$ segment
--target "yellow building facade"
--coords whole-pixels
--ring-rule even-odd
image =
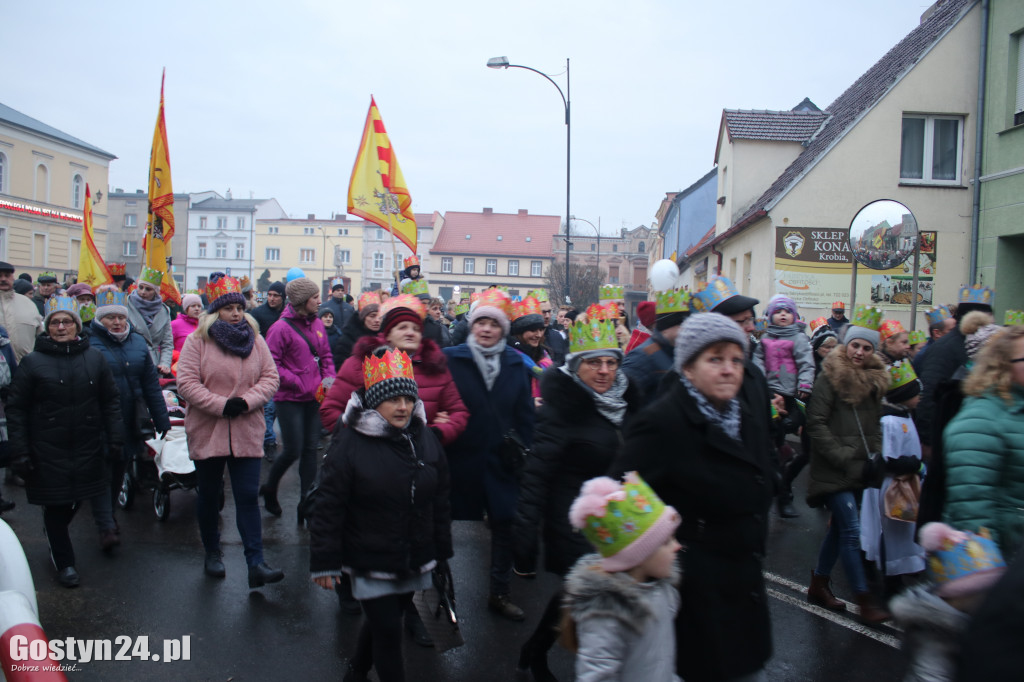
[[[363,259],[363,232],[367,223],[360,221],[349,221],[343,215],[333,219],[317,219],[312,214],[305,219],[255,220],[253,263],[254,286],[263,282],[283,281],[289,268],[300,267],[309,279],[321,284],[325,296],[330,289],[330,281],[338,276],[346,281],[346,292],[360,292],[362,285],[361,266]]]

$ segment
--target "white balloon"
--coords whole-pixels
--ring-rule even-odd
[[[674,288],[680,275],[678,267],[675,262],[669,259],[663,259],[655,262],[651,269],[650,276],[650,280],[653,290],[658,291],[662,291]]]

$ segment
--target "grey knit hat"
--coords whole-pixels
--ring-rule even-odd
[[[859,339],[871,344],[873,349],[878,349],[880,346],[880,336],[879,331],[853,325],[847,325],[844,331],[844,335],[842,341],[844,344],[848,344],[855,339]]]
[[[734,320],[719,313],[710,312],[690,315],[679,329],[675,344],[674,369],[681,374],[683,368],[709,346],[724,341],[738,344],[746,356],[748,348],[748,337]]]
[[[286,294],[288,301],[293,307],[298,308],[305,304],[312,297],[320,293],[320,288],[311,280],[305,277],[299,277],[288,282],[286,286]]]

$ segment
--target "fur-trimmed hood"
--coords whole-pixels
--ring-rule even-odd
[[[648,621],[653,615],[650,605],[644,597],[662,581],[639,583],[626,572],[609,573],[601,568],[601,555],[590,554],[580,558],[566,578],[564,604],[569,609],[574,620],[578,621],[590,617],[609,617],[618,620],[628,629],[638,634],[642,634]],[[680,576],[678,565],[674,563],[672,575],[668,580],[673,587],[679,586]]]
[[[411,356],[416,371],[431,375],[442,373],[447,366],[447,358],[436,343],[433,340],[423,337],[418,351]],[[353,347],[352,356],[364,359],[379,347],[388,345],[386,338],[380,335],[362,336]]]
[[[341,418],[343,423],[358,432],[369,437],[395,439],[404,437],[404,431],[422,428],[426,423],[425,409],[422,400],[417,399],[409,425],[403,430],[394,427],[376,410],[366,408],[362,403],[363,390],[361,389],[352,393],[351,397]]]
[[[851,405],[857,405],[874,394],[879,399],[885,395],[889,385],[890,378],[884,362],[874,353],[866,354],[863,366],[859,368],[854,366],[847,356],[845,344],[838,344],[822,362],[822,369],[842,401]]]

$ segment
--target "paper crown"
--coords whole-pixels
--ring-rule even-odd
[[[211,303],[215,301],[222,296],[231,293],[241,293],[241,285],[239,281],[233,277],[229,276],[224,276],[213,282],[207,284],[207,297]],[[158,282],[154,287],[159,285]],[[145,272],[146,268],[142,270]]]
[[[363,375],[365,388],[369,389],[382,381],[389,379],[414,379],[413,367],[412,362],[408,355],[400,349],[388,349],[380,358],[371,353],[363,362]]]
[[[896,336],[906,331],[900,321],[892,319],[888,319],[881,323],[878,328],[880,341],[884,341],[889,338]]]
[[[586,309],[586,314],[589,319],[604,320],[617,320],[621,315],[619,308],[615,302],[611,302],[604,304],[592,304]]]
[[[666,505],[636,472],[627,473],[620,489],[610,478],[606,483],[599,478],[596,482],[605,484],[607,491],[603,508],[593,508],[584,518],[582,533],[604,558],[616,555],[654,526],[666,511]],[[594,485],[588,481],[581,493],[587,494],[588,485]]]
[[[1017,325],[1024,325],[1024,311],[1016,310],[1006,310],[1004,320],[1004,325],[1008,326]]]
[[[139,276],[138,281],[147,283],[157,288],[159,288],[163,279],[163,272],[143,265]]]
[[[390,298],[382,304],[380,312],[383,319],[390,311],[399,308],[405,308],[411,310],[418,315],[422,321],[426,318],[427,311],[425,305],[417,296],[409,294],[402,294]]]
[[[53,283],[57,282],[56,272],[51,271],[44,271],[39,274],[37,278],[37,282],[42,283]]]
[[[381,290],[378,289],[364,292],[360,295],[357,301],[357,310],[362,310],[367,306],[373,304],[379,305],[381,302]]]
[[[528,315],[542,315],[540,302],[532,296],[528,296],[518,302],[512,304],[511,309],[510,321],[514,321]]]
[[[906,360],[900,360],[889,366],[890,380],[889,386],[887,390],[890,392],[896,389],[916,381],[918,377],[911,363]]]
[[[972,287],[962,287],[959,292],[958,301],[960,303],[979,304],[991,306],[993,302],[994,293],[992,289],[975,283]]]
[[[668,290],[655,292],[655,310],[658,315],[667,313],[680,312],[689,312],[691,296],[688,291],[681,289],[672,289]]]
[[[334,288],[339,286],[344,287],[344,279],[339,277],[337,278],[333,278],[330,282],[332,291]]]
[[[966,532],[966,540],[958,542],[949,538],[942,540],[942,545],[932,551],[927,562],[927,574],[936,585],[939,594],[965,593],[972,591],[967,589],[972,582],[980,587],[993,579],[992,573],[1005,571],[1006,564],[998,547],[992,540],[987,528],[981,527],[978,534]],[[953,583],[958,581],[959,585],[954,588]]]
[[[243,293],[247,288],[251,290],[251,283],[250,279],[247,275],[243,275],[239,280],[239,284]]]
[[[427,281],[424,279],[416,279],[405,282],[401,289],[401,293],[417,296],[423,295],[428,296],[430,295]]]
[[[622,300],[624,297],[624,288],[622,285],[606,284],[600,286],[599,293],[599,301],[611,301]]]
[[[918,345],[926,342],[927,338],[926,333],[922,330],[911,330],[908,336],[908,340],[911,346]]]
[[[471,304],[476,302],[483,296],[483,292],[471,292],[469,298]]]
[[[845,312],[845,303],[842,301],[834,301],[832,304],[832,310],[844,310]]]
[[[619,348],[615,333],[615,321],[590,318],[588,313],[588,320],[577,319],[569,328],[570,345],[569,352],[574,353],[597,350],[610,350]]]
[[[925,315],[929,325],[937,325],[952,317],[950,310],[946,305],[938,305],[925,312]]]
[[[827,319],[824,317],[820,317],[810,321],[809,326],[811,330],[812,334],[820,327],[827,324]]]
[[[511,300],[508,294],[500,288],[490,288],[481,293],[477,301],[477,307],[488,306],[498,308],[506,317],[510,315]]]
[[[414,254],[410,257],[404,258],[403,263],[404,268],[408,268],[413,266],[420,267],[420,262],[418,256]]]
[[[96,293],[96,303],[97,307],[116,305],[121,306],[127,306],[127,294],[121,291],[117,291],[103,290]]]
[[[75,315],[79,315],[79,306],[75,298],[66,296],[52,296],[46,300],[45,307],[45,316],[48,317],[52,314],[58,312],[67,312]]]
[[[527,297],[532,297],[541,303],[549,302],[549,295],[546,289],[533,289],[527,292]]]
[[[470,303],[466,302],[461,302],[455,305],[455,315],[462,315],[468,313],[470,307]]]
[[[754,330],[761,333],[766,332],[768,327],[768,322],[767,318],[763,317],[757,317],[754,321]]]
[[[699,302],[699,311],[710,311],[725,301],[739,295],[739,291],[728,277],[722,276],[718,276],[709,281],[703,288],[694,295],[695,300]]]
[[[112,276],[117,277],[124,277],[126,274],[126,263],[107,263],[108,270]]]
[[[883,313],[881,309],[860,304],[857,304],[855,308],[851,322],[852,325],[875,331],[879,331],[880,327],[882,323]]]

